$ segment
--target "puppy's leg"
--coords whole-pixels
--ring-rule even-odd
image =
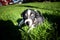
[[[35,27],[31,27],[28,31],[27,33],[28,33]]]
[[[27,33],[28,33],[34,28],[35,28],[33,24],[28,31]]]
[[[24,20],[22,20],[20,21],[18,26],[21,27],[21,26],[24,22]]]

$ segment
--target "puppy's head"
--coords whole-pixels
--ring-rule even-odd
[[[40,12],[32,9],[27,9],[20,15],[23,17],[24,21],[24,23],[28,25],[30,27],[31,27],[35,26],[35,22],[34,24],[35,19],[41,16],[41,14],[39,13]],[[37,22],[37,21],[36,20],[36,22]]]

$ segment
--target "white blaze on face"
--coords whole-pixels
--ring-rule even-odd
[[[31,12],[31,10],[28,10],[28,16],[30,16]]]

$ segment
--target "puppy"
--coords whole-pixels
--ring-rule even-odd
[[[31,9],[27,9],[20,15],[23,17],[24,23],[30,27],[28,31],[29,34],[29,31],[36,27],[37,25],[42,23],[44,19],[43,15],[38,11],[36,10]]]

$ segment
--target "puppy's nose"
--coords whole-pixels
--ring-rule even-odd
[[[29,25],[29,22],[26,22],[27,25]]]

